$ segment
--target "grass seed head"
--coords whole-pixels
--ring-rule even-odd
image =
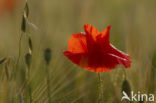
[[[21,30],[24,32],[26,32],[26,20],[23,14],[22,19]]]
[[[30,37],[29,38],[28,42],[29,44],[29,49],[32,51],[33,50],[32,41]]]
[[[25,5],[24,12],[27,19],[29,15],[29,7],[27,1]]]
[[[29,68],[31,64],[32,56],[30,53],[27,53],[25,56],[25,60],[26,64],[28,67]]]

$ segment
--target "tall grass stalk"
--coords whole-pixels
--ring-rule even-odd
[[[28,70],[28,74],[29,86],[28,84],[29,91],[30,103],[32,103],[32,90],[31,85],[30,72],[30,67]]]
[[[32,55],[29,53],[27,53],[25,57],[26,62],[27,66],[28,74],[27,72],[28,81],[27,79],[28,83],[28,87],[29,97],[30,103],[32,103],[32,96],[31,83],[31,76],[30,78],[31,74],[30,72],[31,66]]]
[[[18,55],[16,64],[15,67],[16,65],[16,69],[18,65],[20,60],[21,52],[21,47],[22,41],[23,33],[26,33],[26,26],[28,19],[27,21],[29,13],[29,9],[28,5],[27,0],[26,1],[26,2],[23,15],[22,16],[21,28],[20,33],[21,31],[20,35],[18,49]]]
[[[17,68],[20,58],[21,54],[21,48],[22,38],[23,34],[21,32],[20,35],[18,48],[18,56],[17,60],[16,67]]]

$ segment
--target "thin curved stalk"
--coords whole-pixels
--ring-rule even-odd
[[[17,67],[18,66],[21,54],[21,48],[22,38],[23,34],[21,33],[19,40],[19,48],[18,53],[18,57],[16,65],[16,69]]]

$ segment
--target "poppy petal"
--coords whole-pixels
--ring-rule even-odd
[[[118,64],[119,66],[119,64],[124,66],[126,68],[130,67],[130,61],[124,58],[122,58],[116,55],[112,54],[108,54],[107,57],[107,61],[105,61],[106,65],[106,67],[115,68]]]
[[[87,36],[95,41],[97,36],[99,33],[99,32],[96,28],[89,24],[85,24],[84,26],[84,30],[85,30]]]
[[[83,53],[88,51],[87,48],[86,37],[87,36],[82,33],[78,33],[76,34],[72,34],[69,40],[68,41],[68,50],[73,53]]]
[[[109,53],[105,54],[104,54],[99,57],[91,57],[91,58],[89,57],[88,61],[88,65],[87,70],[96,72],[98,73],[103,72],[107,72],[112,69],[116,67],[118,65],[123,65],[125,68],[130,67],[130,61],[126,59],[120,57],[116,55]]]
[[[99,45],[103,52],[109,51],[108,50],[109,45],[110,47],[109,36],[111,26],[108,26],[107,29],[106,29],[99,34],[96,38],[96,43]]]
[[[85,24],[84,27],[84,29],[86,33],[86,38],[88,51],[92,51],[94,49],[96,41],[97,35],[98,37],[99,32],[96,28],[89,24]]]
[[[108,72],[112,69],[109,68],[101,67],[96,68],[89,67],[85,68],[89,71],[90,71],[98,73],[104,72]]]
[[[83,67],[83,68],[88,66],[88,55],[85,53],[74,53],[67,51],[62,52],[64,53],[64,54],[69,60],[78,65],[81,67]]]
[[[110,45],[110,49],[109,53],[111,53],[120,57],[128,60],[129,62],[130,60],[130,56],[127,54],[119,50],[112,45]]]
[[[105,29],[105,30],[101,32],[103,40],[103,43],[105,43],[109,44],[109,38],[110,30],[111,26],[110,25],[106,28],[108,29]]]

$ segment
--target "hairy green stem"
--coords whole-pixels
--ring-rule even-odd
[[[50,65],[46,64],[46,70],[47,78],[46,76],[47,80],[47,87],[48,85],[47,89],[48,101],[48,103],[51,103],[51,96],[50,89],[51,91],[50,84],[50,77],[49,70],[49,66]]]
[[[98,81],[99,79],[98,83],[99,81],[98,86],[98,90],[99,88],[98,94],[99,92],[98,97],[98,103],[103,103],[103,85],[101,75],[102,74],[98,73]]]
[[[122,68],[124,74],[124,78],[126,81],[126,72],[124,68]]]

